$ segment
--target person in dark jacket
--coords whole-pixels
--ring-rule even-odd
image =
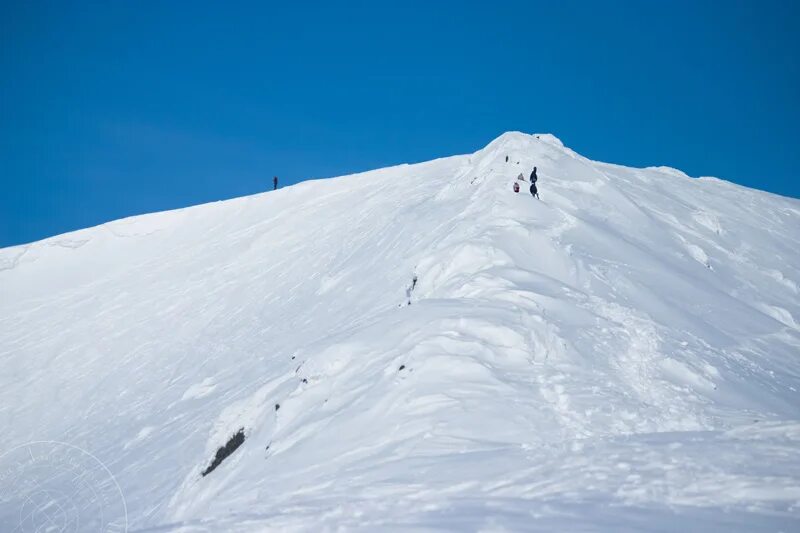
[[[538,180],[537,172],[537,168],[535,166],[530,177],[531,186],[530,189],[531,195],[538,199],[539,199],[538,190],[536,184]]]
[[[278,185],[278,180],[277,176],[274,176],[273,179],[273,190],[276,190]]]

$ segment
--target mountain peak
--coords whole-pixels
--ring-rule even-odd
[[[67,440],[110,473],[124,496],[131,530],[197,528],[217,531],[423,528],[531,530],[631,529],[630,524],[657,523],[680,529],[708,525],[708,529],[795,529],[800,458],[800,377],[800,202],[712,180],[677,179],[672,169],[631,169],[577,157],[553,135],[506,132],[474,154],[328,180],[305,182],[280,191],[116,222],[0,253],[0,352],[3,356],[1,449]],[[20,511],[42,494],[74,494],[71,480],[96,481],[50,459],[33,464],[24,446],[18,454],[0,455],[0,469],[21,480],[0,504],[0,531],[17,529]],[[541,201],[531,197],[524,181],[537,166]]]
[[[562,141],[553,134],[545,133],[541,133],[529,134],[518,131],[507,131],[496,138],[487,145],[487,148],[494,147],[512,145],[517,146],[536,142],[537,141],[546,143],[553,146],[564,147]]]

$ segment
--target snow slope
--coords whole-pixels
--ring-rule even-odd
[[[25,531],[44,526],[79,531],[104,521],[132,531],[387,530],[744,530],[800,530],[800,201],[663,168],[635,169],[587,160],[550,135],[506,133],[476,153],[301,184],[250,197],[126,219],[0,252],[0,531]],[[541,202],[511,189],[516,175],[538,165]],[[209,475],[200,476],[220,448],[242,427],[247,440]],[[87,461],[64,476],[66,456],[38,451],[59,444]]]

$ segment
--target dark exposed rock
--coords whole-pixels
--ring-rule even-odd
[[[218,449],[212,462],[202,473],[203,478],[217,468],[222,462],[225,459],[235,451],[245,440],[244,428],[240,428],[228,441],[226,444]]]

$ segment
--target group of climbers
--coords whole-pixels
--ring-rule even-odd
[[[538,190],[536,184],[538,180],[537,171],[537,167],[534,167],[531,173],[529,180],[531,184],[529,189],[532,196],[539,199]],[[517,178],[517,181],[514,182],[513,187],[514,192],[517,193],[520,191],[519,181],[525,182],[524,174],[520,173]],[[506,161],[508,161],[508,156],[506,156]]]
[[[531,184],[529,189],[532,196],[539,199],[538,190],[536,184],[538,180],[537,171],[537,167],[534,167],[531,173],[529,180]],[[273,176],[273,190],[277,190],[278,186],[278,180],[277,176]],[[519,183],[515,181],[513,188],[514,192],[518,193],[520,189]],[[517,178],[517,181],[525,181],[523,174],[520,173]],[[509,156],[507,154],[504,161],[509,162]]]

